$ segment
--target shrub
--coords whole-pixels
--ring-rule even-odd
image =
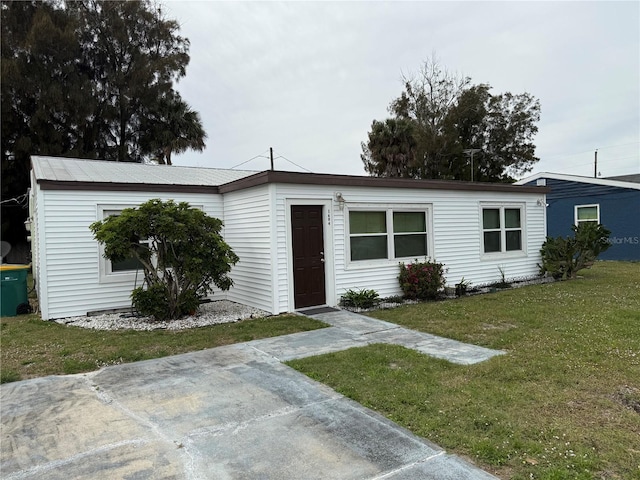
[[[455,295],[458,297],[464,296],[472,282],[466,280],[463,275],[459,283],[455,284]]]
[[[374,290],[361,289],[357,290],[349,289],[341,296],[340,305],[348,308],[350,307],[354,308],[367,309],[375,306],[380,302],[378,293]]]
[[[608,241],[610,231],[602,225],[591,222],[585,222],[573,227],[574,237],[547,237],[541,248],[542,265],[540,265],[541,274],[549,273],[555,279],[563,279],[575,278],[578,271],[591,266],[600,254],[608,249],[610,245]]]
[[[400,264],[400,273],[398,279],[405,298],[421,300],[428,300],[437,298],[439,291],[445,286],[445,279],[444,275],[445,271],[444,264],[429,261],[421,262],[416,261],[411,264]]]
[[[196,310],[200,300],[213,290],[214,286],[226,291],[234,284],[228,274],[238,258],[220,236],[222,222],[183,202],[177,204],[171,200],[164,202],[158,199],[152,199],[137,208],[124,209],[119,216],[111,216],[90,226],[95,238],[104,245],[104,256],[111,261],[120,261],[133,256],[141,263],[144,273],[144,285],[134,289],[131,296],[133,307],[142,314],[152,316],[159,320],[178,318]]]

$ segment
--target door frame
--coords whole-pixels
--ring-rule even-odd
[[[333,202],[331,198],[287,198],[285,202],[286,222],[286,236],[288,300],[288,311],[295,311],[294,285],[293,272],[293,245],[292,230],[291,207],[295,205],[322,205],[324,255],[325,263],[325,297],[326,305],[331,306],[336,306],[335,271],[333,229],[334,215],[332,209]]]

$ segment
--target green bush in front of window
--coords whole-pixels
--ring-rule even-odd
[[[125,209],[117,216],[109,216],[104,220],[93,223],[90,228],[98,242],[104,244],[104,256],[116,265],[126,264],[133,257],[142,265],[144,284],[131,292],[132,306],[142,315],[154,317],[158,320],[173,319],[192,313],[198,308],[200,301],[217,287],[221,290],[228,290],[234,283],[229,275],[231,268],[239,259],[221,236],[222,221],[209,216],[185,202],[176,203],[171,200],[164,202],[159,199],[152,199],[136,208]],[[139,239],[149,239],[143,245]]]
[[[440,291],[444,288],[445,282],[445,268],[444,264],[430,261],[420,262],[416,259],[414,263],[406,264],[401,263],[400,266],[399,282],[405,298],[415,300],[432,300],[437,298]]]

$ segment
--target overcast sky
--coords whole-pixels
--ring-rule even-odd
[[[594,151],[598,149],[598,168],[603,177],[640,172],[640,2],[290,2],[286,3],[254,2],[164,1],[166,16],[180,22],[182,35],[191,41],[191,59],[186,76],[176,86],[188,103],[200,113],[209,139],[204,153],[190,152],[174,157],[174,164],[223,168],[231,168],[256,156],[268,156],[268,149],[312,172],[364,175],[360,143],[366,140],[372,121],[388,118],[387,105],[402,92],[401,75],[414,73],[434,52],[444,67],[472,78],[473,83],[490,83],[493,94],[529,92],[541,101],[541,118],[535,141],[539,159],[532,173],[543,171],[593,176]],[[269,168],[269,159],[259,157],[239,167],[261,171]],[[303,171],[284,159],[278,157],[275,169]]]

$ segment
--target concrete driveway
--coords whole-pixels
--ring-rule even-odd
[[[109,367],[87,374],[49,377],[1,385],[0,390],[2,433],[0,475],[3,479],[276,479],[488,479],[493,477],[343,396],[284,365],[269,349],[281,352],[288,342],[296,353],[289,357],[306,356],[315,344],[322,351],[333,334],[341,349],[349,347],[348,336],[357,345],[364,329],[361,319],[350,317],[359,327],[359,331],[340,326],[290,336],[262,340],[147,361]],[[342,328],[342,336],[331,333]]]

